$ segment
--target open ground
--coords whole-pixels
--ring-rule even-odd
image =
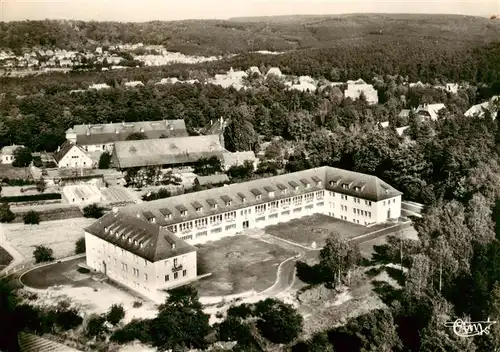
[[[27,168],[18,168],[11,166],[13,165],[5,164],[0,164],[0,179],[6,178],[13,179],[26,179],[30,174],[30,173]]]
[[[87,314],[94,313],[100,314],[106,312],[112,304],[122,304],[126,311],[125,322],[135,318],[150,318],[155,316],[157,309],[153,303],[147,302],[143,302],[142,307],[133,308],[134,302],[141,300],[128,292],[105,282],[101,282],[93,279],[90,274],[83,274],[77,271],[79,264],[85,263],[85,258],[78,258],[34,269],[26,273],[20,277],[21,283],[27,286],[27,290],[35,290],[37,298],[30,302],[40,305],[55,306],[62,300],[68,301],[72,306],[77,307],[83,312]]]
[[[278,265],[285,260],[297,254],[276,244],[269,243],[244,235],[225,237],[217,241],[209,242],[198,247],[198,275],[212,273],[212,275],[199,281],[195,285],[200,292],[200,296],[229,295],[241,293],[251,290],[259,292],[266,289],[275,283]]]
[[[4,233],[6,241],[20,253],[25,261],[33,260],[33,252],[36,246],[41,245],[47,246],[53,250],[55,258],[61,258],[73,255],[75,248],[75,243],[79,238],[84,236],[84,228],[93,223],[96,219],[80,218],[68,219],[42,222],[38,225],[28,225],[20,223],[4,224],[0,225]]]
[[[316,214],[309,216],[292,220],[288,222],[266,227],[265,232],[283,239],[309,247],[315,242],[317,248],[322,248],[331,232],[336,232],[344,238],[352,238],[376,231],[392,225],[380,224],[368,228],[364,226],[351,223],[320,214]]]

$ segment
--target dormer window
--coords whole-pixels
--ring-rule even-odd
[[[175,243],[171,245],[172,250],[175,250],[176,248],[176,247]]]
[[[304,185],[306,189],[309,189],[310,185],[310,182],[306,179],[302,179],[300,180],[303,185]]]
[[[239,196],[242,203],[245,203],[246,201],[246,196],[244,194],[240,193],[238,193],[238,197]]]
[[[141,241],[139,244],[140,248],[143,248],[143,244]]]
[[[129,236],[128,241],[130,244],[132,241],[132,240]]]
[[[134,245],[137,246],[138,242],[137,240],[134,240]]]
[[[255,197],[256,200],[260,200],[262,196],[262,193],[257,189],[252,189],[251,192]]]
[[[192,203],[192,204],[194,208],[197,213],[201,213],[203,210],[203,206],[198,202],[196,201]]]
[[[121,238],[123,241],[125,239],[125,235],[122,235]]]
[[[360,187],[356,186],[354,187],[354,191],[358,192],[362,189]]]
[[[226,207],[228,207],[232,205],[232,200],[229,196],[225,195],[221,196],[221,198],[224,203]]]
[[[320,178],[316,176],[314,176],[313,175],[312,180],[315,182],[316,186],[321,186],[322,182]]]
[[[336,184],[336,182],[335,181],[331,181],[329,182],[330,186],[335,186]]]
[[[107,233],[109,232],[109,228],[108,227],[104,227],[104,232]]]
[[[348,189],[349,187],[349,185],[345,183],[343,183],[342,186],[343,189]]]
[[[264,189],[267,193],[268,197],[274,197],[274,189],[269,186],[265,186],[267,187],[264,187]]]
[[[218,206],[217,202],[213,199],[207,199],[206,201],[210,206],[211,209],[214,210],[218,208]]]
[[[187,211],[188,209],[183,205],[177,205],[176,208],[179,212],[182,217],[188,216],[187,215]]]

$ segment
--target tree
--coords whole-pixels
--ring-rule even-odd
[[[0,282],[0,315],[2,323],[2,332],[0,335],[0,350],[8,352],[19,352],[18,336],[18,332],[25,327],[19,319],[16,311],[16,307],[18,303],[16,296],[10,284],[6,280],[2,279]]]
[[[213,156],[209,158],[202,158],[195,164],[194,169],[194,173],[200,176],[207,176],[215,174],[222,171],[222,163],[220,158],[216,156]]]
[[[113,304],[108,312],[106,316],[106,320],[113,325],[117,325],[125,316],[125,311],[122,305]]]
[[[110,167],[112,157],[110,153],[108,152],[103,152],[100,156],[98,164],[98,168],[101,169],[109,169]]]
[[[262,335],[271,342],[279,344],[286,344],[292,342],[302,332],[303,326],[303,318],[292,306],[275,299],[268,298],[268,299],[256,303],[255,310],[256,316],[261,319],[257,321],[257,326]]]
[[[317,333],[308,340],[304,342],[299,343],[292,348],[292,352],[334,352],[333,347],[329,340],[327,333],[321,332],[322,333]]]
[[[135,340],[139,340],[143,343],[150,343],[151,341],[150,328],[151,320],[144,320],[134,319],[120,329],[116,330],[110,338],[111,341],[123,344],[131,342]]]
[[[39,245],[41,246],[36,246],[36,247],[33,253],[34,258],[36,263],[49,262],[54,260],[53,254],[53,250],[49,247],[43,246]]]
[[[23,220],[25,224],[27,224],[36,225],[40,223],[40,216],[38,212],[31,210],[24,214],[23,216]]]
[[[33,158],[32,157],[32,153],[30,149],[28,148],[22,147],[24,148],[17,148],[14,152],[14,160],[12,164],[15,167],[25,167],[29,166]]]
[[[251,113],[249,108],[245,105],[231,110],[230,121],[224,131],[224,136],[225,148],[232,152],[241,151],[247,151],[256,150],[258,143],[258,137],[251,122]]]
[[[41,177],[36,183],[36,188],[38,192],[43,193],[45,191],[46,187],[46,183],[43,177]]]
[[[78,239],[75,244],[75,254],[82,254],[86,252],[86,248],[85,239],[86,238],[82,237]]]
[[[87,322],[85,330],[85,334],[86,336],[91,338],[95,338],[99,340],[104,339],[106,334],[108,333],[108,329],[106,326],[106,319],[104,316],[100,315],[92,315]]]
[[[10,210],[10,207],[8,203],[1,203],[0,206],[0,222],[5,223],[9,223],[13,221],[16,217],[14,213]]]
[[[82,324],[83,319],[78,313],[75,309],[61,309],[63,310],[58,310],[54,312],[55,318],[55,324],[57,325],[65,331],[76,328]]]
[[[100,207],[97,203],[94,203],[87,206],[83,208],[83,214],[85,218],[94,218],[98,219],[102,217],[104,214],[104,208]]]
[[[147,137],[144,133],[140,132],[134,132],[127,136],[126,140],[143,140],[147,139]]]
[[[270,143],[265,150],[265,158],[271,160],[282,161],[283,157],[283,151],[282,144],[280,141],[274,140],[270,142]]]
[[[159,307],[158,315],[151,323],[151,333],[153,345],[161,351],[165,351],[169,349],[186,348],[196,348],[201,349],[206,348],[207,344],[205,338],[210,331],[209,316],[203,312],[203,308],[198,299],[197,290],[190,286],[183,286],[169,291],[169,296],[164,304]]]
[[[320,252],[320,263],[325,269],[329,271],[331,282],[335,286],[340,285],[344,276],[349,274],[352,268],[359,263],[361,256],[359,249],[356,245],[341,238],[338,233],[332,232],[328,238],[324,247]]]

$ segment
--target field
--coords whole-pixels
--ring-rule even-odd
[[[74,254],[75,244],[76,240],[84,235],[84,227],[89,226],[95,219],[79,218],[67,219],[43,222],[38,225],[27,225],[20,223],[6,224],[2,224],[6,239],[24,258],[24,260],[33,260],[32,254],[34,249],[37,245],[44,245],[53,249],[55,258],[67,257]]]
[[[228,295],[246,292],[253,289],[258,292],[266,289],[275,283],[277,276],[277,268],[280,263],[296,254],[277,245],[268,243],[246,236],[232,236],[213,242],[209,242],[198,247],[198,274],[212,273],[212,275],[199,281],[195,284],[199,291],[201,296],[222,295]]]
[[[13,179],[27,179],[25,178],[31,174],[28,173],[30,172],[25,170],[25,168],[16,168],[10,165],[6,164],[0,164],[0,179],[6,178]]]
[[[384,227],[384,225],[377,225],[369,228],[360,225],[354,224],[340,220],[321,214],[316,214],[284,223],[266,227],[265,232],[278,237],[306,246],[310,246],[315,241],[318,248],[323,246],[330,233],[335,231],[341,236],[345,238],[351,238],[375,231]]]

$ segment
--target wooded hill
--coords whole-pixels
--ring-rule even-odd
[[[169,22],[157,21],[142,23],[94,22],[49,20],[38,21],[0,22],[0,47],[16,49],[40,46],[80,50],[106,44],[137,43],[164,45],[168,50],[192,54],[214,55],[262,50],[279,51],[309,48],[326,48],[337,45],[362,46],[376,39],[388,45],[412,41],[433,41],[441,45],[447,43],[487,43],[497,40],[500,36],[500,22],[478,17],[451,15],[413,15],[357,14],[355,15],[321,16],[295,16],[235,19],[227,21],[217,20],[192,20]]]

